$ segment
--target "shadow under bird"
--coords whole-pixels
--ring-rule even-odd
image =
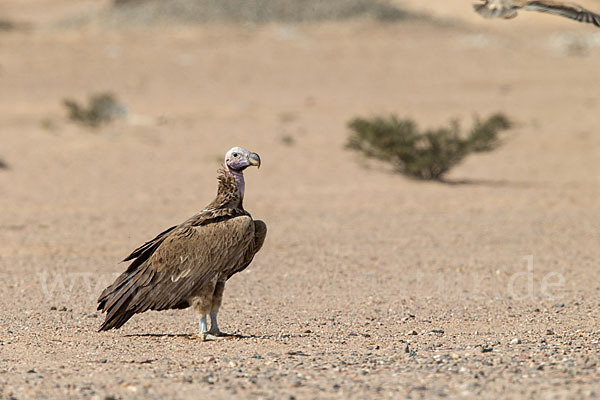
[[[127,270],[102,292],[98,300],[98,309],[107,313],[106,318],[99,330],[103,331],[120,328],[135,314],[151,310],[184,309],[192,306],[199,316],[200,336],[204,341],[226,335],[221,333],[218,326],[217,315],[222,299],[226,281],[234,274],[246,269],[262,246],[267,232],[266,224],[262,221],[253,219],[243,207],[245,187],[243,172],[249,166],[260,167],[261,161],[259,155],[235,146],[226,153],[224,167],[219,171],[217,196],[207,207],[181,224],[171,227],[133,251],[124,261],[132,261]],[[207,315],[210,315],[211,325],[209,330],[207,324]]]
[[[519,10],[539,11],[561,16],[575,20],[580,22],[591,23],[600,28],[600,15],[590,11],[576,4],[566,2],[547,0],[482,0],[484,1],[473,5],[476,12],[487,18],[503,18],[508,19],[516,17]]]

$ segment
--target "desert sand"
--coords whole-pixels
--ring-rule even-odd
[[[600,395],[600,326],[598,264],[600,257],[600,29],[542,14],[525,14],[512,21],[484,21],[473,14],[469,2],[433,2],[427,11],[417,1],[403,4],[439,18],[385,24],[370,20],[304,24],[153,26],[118,29],[99,26],[57,27],[53,24],[66,15],[104,6],[95,2],[27,0],[5,0],[0,8],[6,17],[27,23],[28,27],[0,33],[0,157],[9,167],[0,171],[0,398],[87,398],[91,399],[166,398],[523,398],[542,399],[585,398]],[[193,310],[150,312],[135,316],[121,330],[97,333],[103,315],[95,311],[97,296],[127,265],[119,262],[135,247],[200,210],[215,196],[218,165],[225,151],[236,144],[260,154],[264,166],[246,173],[245,208],[269,225],[268,239],[250,267],[229,281],[220,315],[221,329],[243,337],[203,343],[196,338],[198,326]],[[357,116],[397,114],[434,128],[457,117],[467,127],[474,117],[501,111],[516,121],[498,150],[470,157],[449,174],[449,183],[413,181],[345,149],[348,121]],[[93,131],[66,119],[63,98],[80,99],[100,91],[112,91],[128,108],[127,118]]]

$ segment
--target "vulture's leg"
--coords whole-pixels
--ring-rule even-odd
[[[204,316],[199,317],[199,330],[201,335],[204,334],[208,332],[207,320],[207,316],[206,315],[202,315]]]
[[[212,308],[213,294],[215,290],[215,284],[211,282],[201,289],[192,300],[192,305],[199,317],[199,336],[204,341],[218,339],[212,332],[208,330],[207,321],[207,316],[211,311]]]
[[[220,335],[221,333],[218,326],[217,317],[218,311],[211,311],[210,313],[211,323],[211,327],[209,332],[214,335]]]
[[[209,333],[217,336],[222,335],[222,332],[219,330],[217,318],[218,311],[221,305],[222,301],[223,294],[225,286],[225,281],[220,281],[216,283],[212,298],[211,311],[210,309],[211,327]]]

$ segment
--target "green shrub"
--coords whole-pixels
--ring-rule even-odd
[[[8,164],[6,164],[0,157],[0,169],[6,169],[8,168]]]
[[[430,180],[442,180],[444,175],[453,167],[458,164],[470,153],[477,152],[491,151],[500,145],[498,133],[511,127],[511,121],[502,114],[495,114],[481,122],[478,118],[467,135],[461,134],[460,124],[456,121],[452,121],[449,126],[420,131],[416,123],[410,119],[400,119],[394,116],[388,118],[376,117],[371,119],[357,118],[350,121],[348,125],[351,131],[347,144],[348,148],[361,152],[368,157],[375,158],[389,162],[400,172],[411,177]]]
[[[116,99],[112,94],[108,93],[93,94],[88,100],[88,106],[82,105],[71,99],[65,99],[63,103],[67,110],[69,119],[75,122],[88,127],[95,128],[112,121],[116,118],[126,115],[126,108],[120,103]]]

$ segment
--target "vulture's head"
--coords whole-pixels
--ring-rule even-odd
[[[260,167],[261,161],[259,155],[255,153],[250,152],[240,147],[233,147],[226,153],[225,158],[225,163],[227,167],[230,171],[240,172],[250,166],[255,166]]]

